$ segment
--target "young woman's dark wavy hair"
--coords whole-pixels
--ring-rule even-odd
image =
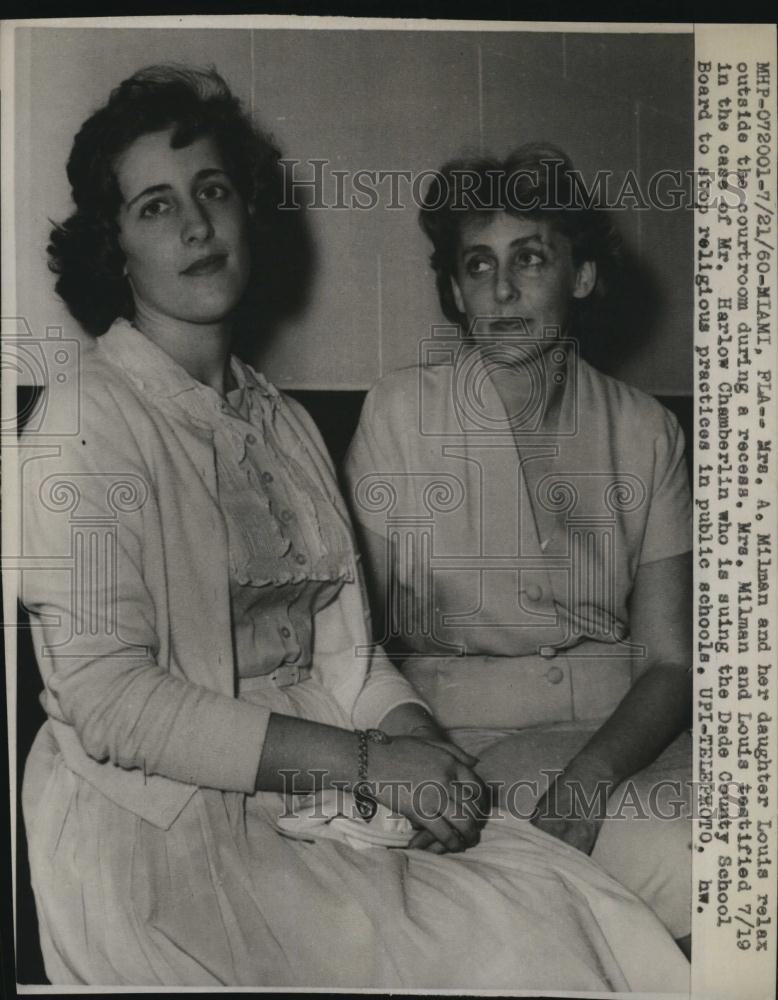
[[[425,193],[419,216],[420,225],[434,246],[430,261],[435,274],[441,308],[446,318],[464,328],[467,319],[457,309],[450,281],[456,274],[459,239],[463,224],[475,214],[483,215],[504,211],[513,216],[545,220],[570,240],[574,265],[589,260],[597,263],[597,284],[587,299],[576,300],[573,321],[578,334],[604,298],[620,260],[620,241],[607,212],[596,205],[577,174],[569,157],[558,147],[542,143],[529,143],[518,148],[504,160],[481,156],[448,161],[435,175]]]
[[[118,215],[122,199],[114,168],[117,157],[142,135],[172,128],[171,147],[179,149],[206,135],[214,140],[225,162],[225,166],[251,214],[252,263],[256,264],[262,244],[271,243],[273,226],[281,199],[280,153],[269,136],[256,128],[222,77],[212,68],[204,70],[174,65],[154,65],[138,71],[113,90],[107,103],[87,119],[76,136],[66,169],[76,210],[65,222],[53,226],[48,249],[50,269],[58,275],[56,290],[75,319],[95,337],[105,332],[117,317],[134,318],[134,305],[129,283],[124,273],[124,256],[118,243]],[[252,275],[247,296],[261,295],[262,288],[272,283],[272,262],[279,254],[264,254],[262,272]]]

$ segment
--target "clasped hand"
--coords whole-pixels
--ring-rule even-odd
[[[390,744],[370,746],[370,777],[375,787],[375,799],[388,808],[405,816],[418,831],[408,846],[438,853],[462,851],[477,844],[484,818],[485,788],[473,769],[478,760],[455,745],[440,739],[422,738],[418,736],[395,736]]]

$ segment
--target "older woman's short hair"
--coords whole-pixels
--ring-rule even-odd
[[[450,280],[455,277],[460,234],[464,223],[476,214],[506,212],[511,215],[545,220],[570,240],[574,264],[579,265],[587,260],[596,261],[598,274],[596,287],[589,299],[598,299],[604,295],[620,254],[620,242],[606,208],[595,204],[592,194],[575,170],[569,157],[559,148],[549,144],[529,143],[518,148],[504,160],[483,156],[456,159],[448,162],[436,173],[426,191],[419,215],[420,224],[434,246],[430,259],[435,274],[438,293],[444,315],[452,322],[461,324],[465,319],[456,307]],[[584,307],[593,303],[582,300]]]
[[[132,320],[135,306],[124,270],[124,256],[118,244],[118,214],[122,199],[115,172],[116,158],[142,135],[172,129],[171,146],[182,148],[204,135],[215,141],[231,177],[252,216],[252,259],[256,261],[259,242],[267,238],[280,197],[279,152],[271,139],[254,125],[222,77],[213,68],[203,70],[174,65],[155,65],[136,72],[112,91],[107,103],[87,119],[76,136],[66,169],[76,210],[64,223],[53,225],[48,249],[50,269],[59,276],[55,288],[83,329],[96,336],[102,334],[119,315]],[[256,291],[256,280],[249,284]]]

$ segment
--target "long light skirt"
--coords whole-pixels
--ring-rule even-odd
[[[459,855],[437,856],[422,851],[375,849],[360,851],[334,841],[298,842],[279,835],[273,822],[283,809],[281,797],[266,792],[251,796],[200,789],[168,831],[162,830],[119,807],[66,768],[54,740],[44,726],[31,752],[25,775],[24,810],[46,973],[54,984],[369,988],[683,992],[688,989],[689,965],[653,912],[587,857],[521,821],[509,817],[488,822],[478,846]]]
[[[684,732],[655,762],[616,788],[608,801],[608,819],[604,820],[592,853],[592,860],[647,903],[676,939],[691,932],[692,830],[691,737]],[[471,729],[451,730],[451,738],[480,759],[478,769],[483,779],[493,784],[503,808],[521,816],[529,816],[537,799],[545,793],[549,781],[583,746],[599,726],[598,722],[554,724],[529,728],[520,731]]]

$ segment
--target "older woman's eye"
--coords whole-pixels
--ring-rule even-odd
[[[169,210],[169,203],[162,199],[155,199],[143,205],[139,213],[141,218],[154,218],[164,214]]]
[[[493,270],[494,265],[491,259],[484,257],[472,257],[467,259],[465,266],[468,275],[477,276],[487,273]]]
[[[521,268],[541,266],[545,261],[545,257],[540,252],[527,250],[519,253],[516,258],[516,262]]]

